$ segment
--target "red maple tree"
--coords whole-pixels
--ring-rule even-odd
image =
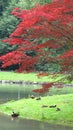
[[[73,62],[73,0],[55,0],[52,3],[43,5],[36,5],[36,7],[32,8],[29,10],[23,10],[19,8],[16,8],[10,13],[19,19],[21,19],[21,21],[16,28],[13,33],[10,34],[9,38],[3,40],[3,42],[9,42],[10,45],[17,44],[18,46],[17,50],[12,51],[0,57],[0,59],[2,62],[2,68],[5,68],[12,65],[19,64],[19,68],[18,71],[21,72],[25,70],[27,71],[31,71],[34,70],[35,63],[36,64],[41,62],[41,60],[47,62],[59,62],[60,64],[63,68],[63,70],[67,70],[71,68],[72,68]],[[67,47],[66,51],[64,52],[60,55],[56,56],[52,56],[52,54],[55,52],[50,50],[54,49],[53,50],[61,49],[63,47]]]

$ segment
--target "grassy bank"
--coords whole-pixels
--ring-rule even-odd
[[[26,81],[39,82],[51,82],[60,81],[60,80],[65,83],[68,83],[68,81],[66,77],[66,75],[60,74],[54,75],[56,76],[52,75],[39,77],[37,77],[37,73],[22,73],[8,72],[0,72],[0,80],[12,80],[17,81],[21,80],[22,81]]]
[[[41,100],[32,99],[28,98],[30,99],[22,99],[18,101],[11,101],[7,103],[0,105],[0,112],[3,112],[7,114],[11,114],[14,109],[15,112],[19,112],[20,113],[20,117],[27,119],[33,119],[45,121],[51,123],[66,125],[68,125],[73,126],[73,94],[68,94],[64,95],[58,95],[50,96],[42,97]],[[53,108],[48,107],[51,105],[57,105],[57,107]],[[56,111],[58,106],[59,109],[60,107],[60,111]],[[45,106],[47,107],[44,107]]]

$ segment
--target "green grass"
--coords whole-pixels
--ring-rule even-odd
[[[0,80],[12,80],[17,81],[21,80],[22,81],[26,81],[39,82],[53,82],[60,81],[60,80],[65,83],[69,82],[68,81],[66,78],[66,75],[59,74],[53,77],[53,75],[45,76],[43,78],[43,76],[40,78],[37,77],[37,73],[22,73],[8,72],[0,72]]]
[[[19,112],[20,113],[20,117],[27,119],[33,119],[45,121],[49,123],[57,124],[68,125],[73,126],[73,94],[67,94],[65,95],[58,95],[50,96],[42,97],[41,100],[36,100],[36,98],[34,99],[28,98],[30,99],[22,99],[18,101],[11,101],[7,103],[0,105],[0,112],[3,112],[10,115],[12,112],[13,109],[15,112]],[[55,104],[61,109],[60,111],[56,111],[56,108],[49,108],[50,105],[55,105]],[[42,105],[47,105],[48,107],[43,108]]]

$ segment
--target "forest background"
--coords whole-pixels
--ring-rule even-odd
[[[5,43],[5,45],[2,41],[2,39],[5,39],[6,37],[10,37],[9,36],[15,29],[18,24],[19,24],[20,20],[21,19],[18,19],[9,13],[11,13],[13,9],[13,8],[18,7],[22,9],[29,9],[33,7],[38,3],[38,4],[42,4],[42,5],[47,3],[51,3],[53,1],[51,0],[27,0],[29,1],[25,0],[0,0],[0,56],[4,55],[5,54],[14,50],[16,50],[17,46],[15,45],[9,45],[9,43]],[[46,64],[43,62],[42,61],[40,65],[37,64],[35,67],[35,70],[37,71],[41,71],[56,72],[60,72],[60,66],[58,64],[50,62]],[[18,65],[15,65],[8,67],[4,69],[1,70],[16,70],[18,67]],[[54,54],[58,54],[57,55],[65,50],[65,48],[61,49],[63,50],[59,50]]]
[[[16,0],[18,1],[12,0],[14,1],[8,0],[0,0],[0,18],[1,16],[0,23],[0,56],[4,55],[8,53],[16,50],[17,49],[17,45],[16,44],[12,45],[8,44],[10,43],[5,43],[5,45],[2,41],[2,39],[4,39],[8,37],[9,37],[9,35],[13,32],[14,32],[15,29],[17,25],[21,22],[20,19],[17,18],[11,15],[12,10],[16,7],[18,7],[22,9],[27,9],[27,10],[33,7],[37,4],[44,4],[52,2],[52,0],[42,0],[44,1],[38,0],[33,1],[29,0],[30,1],[22,0]],[[41,62],[40,64],[36,64],[35,67],[35,71],[41,71],[50,72],[52,73],[57,72],[57,73],[61,71],[61,67],[60,66],[57,62],[53,62],[49,61],[50,62],[46,63],[42,61]],[[54,55],[57,56],[61,54],[66,51],[69,47],[70,46],[63,46],[62,48],[56,49],[57,50],[52,49],[52,52],[54,52]],[[15,65],[11,65],[10,67],[6,67],[5,69],[3,68],[2,70],[14,70],[18,69],[19,65],[19,64]],[[28,53],[33,56],[34,56],[34,53],[29,51]],[[71,73],[71,78],[72,76],[72,71]],[[0,64],[1,66],[1,62]]]

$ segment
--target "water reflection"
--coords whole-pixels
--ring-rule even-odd
[[[39,85],[35,85],[37,86],[31,85],[26,84],[28,85],[9,85],[5,84],[1,85],[0,83],[0,103],[6,102],[10,100],[19,100],[21,98],[28,98],[30,94],[31,96],[33,94],[32,90],[35,88],[37,88],[41,86]],[[37,95],[37,94],[34,93],[34,95],[38,96]]]
[[[39,122],[40,121],[27,120],[19,119],[19,118],[15,120],[10,120],[12,119],[8,116],[0,114],[0,130],[73,130],[73,128],[71,127],[61,126],[55,125],[51,125],[47,123]]]

